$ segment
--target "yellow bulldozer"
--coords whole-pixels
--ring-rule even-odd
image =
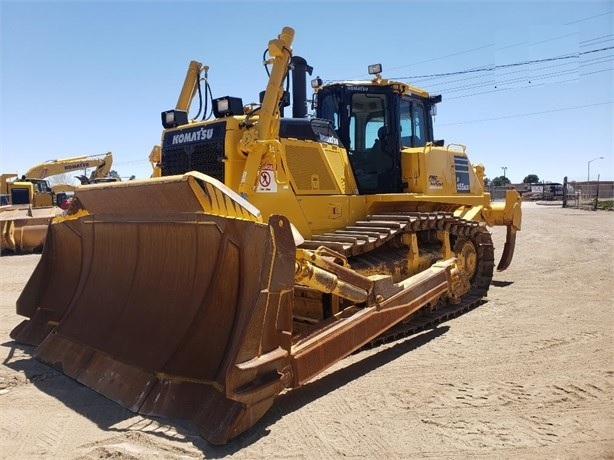
[[[207,66],[191,62],[176,108],[162,113],[164,130],[159,150],[154,152],[154,178],[79,188],[68,214],[53,220],[40,261],[18,300],[17,312],[27,318],[10,333],[15,340],[37,346],[35,357],[136,413],[190,419],[209,442],[222,445],[257,423],[281,391],[303,385],[337,361],[369,344],[413,333],[427,313],[432,322],[477,306],[487,294],[495,266],[495,252],[488,226],[507,226],[507,238],[498,267],[502,271],[510,265],[521,220],[520,195],[508,190],[505,202],[493,202],[484,190],[484,167],[470,164],[464,146],[447,144],[433,137],[432,112],[441,98],[406,83],[382,78],[381,66],[370,66],[371,80],[322,83],[318,77],[312,81],[314,116],[306,116],[308,102],[295,87],[292,118],[282,116],[290,67],[301,69],[303,59],[292,55],[293,29],[287,27],[268,43],[264,61],[270,79],[259,104],[244,105],[240,98],[227,96],[212,100],[213,117],[188,118],[192,98],[207,84]]]
[[[47,161],[32,167],[16,181],[18,175],[14,173],[7,173],[0,175],[0,250],[4,253],[14,253],[33,252],[42,249],[45,239],[48,225],[52,218],[63,213],[62,203],[68,196],[68,191],[73,192],[75,187],[68,184],[60,184],[52,187],[47,178],[93,168],[87,182],[101,180],[107,177],[112,165],[112,154],[109,152],[103,155],[81,156]]]

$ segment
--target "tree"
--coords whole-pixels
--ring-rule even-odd
[[[489,178],[485,177],[484,180],[484,186],[486,187],[490,186],[492,181]]]
[[[62,174],[57,174],[49,177],[48,180],[51,185],[68,184],[73,184],[74,180],[74,176],[72,174],[68,173],[60,173]]]
[[[503,176],[500,176],[493,179],[492,178],[491,184],[494,186],[504,186],[511,183],[511,182],[507,177]]]
[[[539,182],[539,177],[535,174],[529,174],[523,179],[523,183],[528,184],[540,183]]]

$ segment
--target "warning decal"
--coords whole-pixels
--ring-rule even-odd
[[[277,192],[277,184],[274,177],[274,172],[272,164],[266,164],[261,167],[259,173],[258,184],[257,188],[257,192]]]

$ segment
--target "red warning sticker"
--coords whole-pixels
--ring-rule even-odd
[[[275,182],[273,166],[272,164],[266,164],[261,167],[259,174],[259,178],[258,183],[257,192],[277,192],[277,183]]]

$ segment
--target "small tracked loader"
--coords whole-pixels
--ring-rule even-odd
[[[52,221],[41,259],[17,302],[17,313],[28,318],[12,331],[13,339],[37,346],[36,357],[136,413],[190,419],[209,442],[222,445],[256,424],[282,390],[302,386],[337,361],[368,344],[412,332],[423,313],[445,316],[471,307],[486,296],[495,267],[494,248],[488,226],[507,226],[507,238],[498,268],[504,271],[512,260],[516,234],[521,225],[520,195],[509,190],[504,203],[493,203],[483,187],[484,167],[470,164],[464,147],[434,139],[431,113],[441,98],[406,83],[384,79],[377,65],[370,70],[373,80],[323,83],[313,80],[315,117],[306,117],[307,97],[295,99],[292,118],[281,117],[289,66],[305,70],[304,59],[292,56],[293,29],[287,27],[267,44],[269,81],[260,104],[246,105],[237,97],[212,99],[214,118],[189,119],[190,102],[199,91],[208,67],[191,62],[176,108],[162,113],[164,129],[160,146],[152,152],[155,169],[152,179],[80,187],[67,214]]]

